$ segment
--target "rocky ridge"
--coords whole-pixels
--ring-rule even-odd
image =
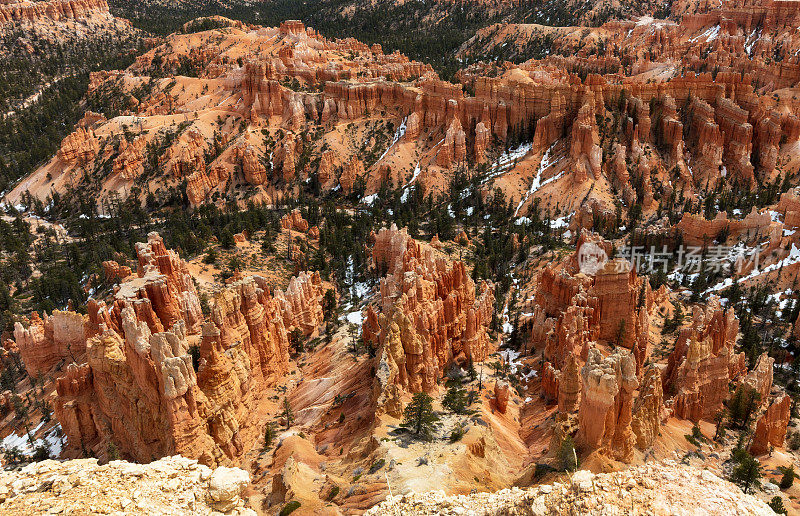
[[[181,456],[161,458],[148,464],[138,464],[117,460],[99,466],[97,459],[79,459],[60,462],[49,460],[30,464],[16,471],[4,471],[0,473],[0,514],[49,514],[66,513],[95,514],[100,512],[142,515],[224,514],[244,516],[257,514],[246,506],[241,496],[245,487],[250,483],[250,475],[242,469],[221,467],[213,469]]]
[[[742,492],[739,488],[708,471],[680,465],[672,460],[662,463],[650,464],[612,473],[594,474],[586,470],[577,471],[562,482],[523,490],[518,488],[504,489],[494,493],[449,496],[437,491],[395,496],[364,513],[369,516],[404,514],[429,515],[498,515],[505,514],[538,515],[559,514],[576,512],[601,515],[626,514],[747,514],[769,516],[775,514],[766,504]]]
[[[722,184],[752,188],[791,172],[784,166],[800,134],[796,105],[788,95],[769,95],[800,79],[796,57],[787,50],[799,44],[782,35],[780,45],[759,39],[759,56],[772,49],[783,57],[780,65],[756,65],[746,49],[758,24],[773,24],[779,32],[791,25],[793,9],[740,6],[728,1],[720,10],[709,6],[707,14],[688,14],[678,23],[648,20],[609,22],[588,42],[565,36],[553,43],[564,54],[514,65],[505,62],[500,76],[479,64],[461,71],[458,85],[441,81],[429,66],[351,39],[328,40],[294,20],[271,29],[232,23],[226,30],[172,35],[165,44],[144,54],[125,72],[94,74],[89,93],[113,87],[132,92],[132,85],[147,84],[151,90],[145,100],[131,99],[127,113],[144,121],[137,139],[152,141],[156,134],[146,134],[145,125],[157,126],[159,117],[194,113],[190,128],[173,143],[160,164],[175,174],[156,181],[168,187],[186,177],[191,204],[208,203],[215,192],[230,192],[252,184],[254,200],[263,201],[289,185],[309,178],[316,170],[325,191],[340,187],[348,194],[357,178],[365,179],[367,194],[375,193],[387,177],[402,185],[412,149],[428,190],[440,193],[457,165],[485,162],[494,138],[500,142],[533,141],[523,156],[537,162],[552,147],[561,163],[543,162],[540,181],[552,178],[551,185],[525,197],[521,184],[533,182],[534,176],[495,182],[508,197],[520,202],[519,214],[527,213],[536,197],[559,192],[568,209],[588,209],[603,218],[613,211],[612,198],[621,195],[627,206],[639,203],[647,214],[669,198],[693,198]],[[377,161],[365,165],[341,139],[337,126],[343,122],[361,124],[374,115],[399,127]],[[87,158],[98,144],[106,150],[90,164],[114,157],[121,180],[130,181],[139,174],[138,161],[112,145],[120,136],[119,121],[94,124],[94,138],[76,134],[65,140],[61,155],[71,157],[79,140]],[[224,151],[207,163],[202,158],[217,147],[215,128],[207,124],[218,116],[245,117],[245,131],[223,130]],[[149,80],[156,66],[160,72],[176,69],[184,61],[198,68],[198,77],[182,79],[182,88],[172,91],[166,82]],[[319,156],[318,167],[296,167],[305,148],[302,131],[322,127],[322,138],[311,146]],[[66,182],[52,171],[47,181],[44,172],[25,187],[46,197],[51,187],[63,188]],[[606,48],[630,56],[627,60],[595,54]],[[69,158],[56,168],[71,170],[76,164]],[[728,9],[752,11],[750,21]],[[656,40],[667,42],[660,54],[651,43]],[[23,193],[18,188],[9,195],[15,200]],[[433,135],[431,145],[420,140]]]
[[[109,8],[106,0],[49,0],[45,1],[8,1],[0,4],[0,24],[19,23],[33,24],[45,20],[55,21],[76,20],[88,17],[95,13],[108,14]]]

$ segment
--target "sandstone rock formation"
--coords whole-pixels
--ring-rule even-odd
[[[302,216],[299,210],[295,209],[281,218],[281,227],[285,229],[289,229],[303,233],[309,232],[309,224]]]
[[[0,24],[17,22],[32,23],[43,20],[59,21],[84,19],[94,13],[106,13],[110,10],[105,0],[51,0],[49,1],[10,1],[0,4]]]
[[[548,402],[551,402],[558,399],[560,385],[559,380],[559,372],[554,368],[550,362],[545,362],[541,370],[541,390],[543,395]]]
[[[230,173],[226,167],[217,165],[207,171],[202,168],[195,171],[186,177],[186,191],[188,199],[192,205],[198,205],[204,203],[207,199],[210,192],[220,185],[224,185],[230,177]]]
[[[144,137],[137,137],[130,143],[123,137],[120,143],[118,151],[119,153],[115,159],[113,165],[113,172],[126,180],[132,180],[140,176],[144,171],[144,152],[146,141]]]
[[[586,364],[581,370],[582,392],[579,414],[579,424],[578,443],[591,450],[604,449],[615,458],[627,462],[631,460],[633,448],[636,439],[631,429],[633,395],[639,384],[636,375],[636,367],[634,358],[628,351],[618,350],[605,359],[596,348],[590,348]]]
[[[462,162],[466,156],[466,137],[458,118],[454,118],[446,130],[444,140],[442,141],[437,154],[437,164],[442,167],[447,168],[451,167],[455,163]]]
[[[354,155],[350,160],[345,163],[343,170],[339,178],[339,183],[341,186],[343,191],[348,194],[351,192],[356,180],[360,177],[363,177],[365,173],[363,162]]]
[[[580,395],[582,384],[577,360],[574,355],[569,355],[565,365],[559,373],[558,394],[558,408],[561,413],[571,413],[577,411],[579,407]]]
[[[75,312],[55,310],[49,317],[46,313],[43,320],[35,311],[31,317],[27,328],[19,322],[15,322],[14,333],[14,338],[21,357],[30,376],[35,377],[41,373],[45,373],[62,361],[75,361],[81,359],[86,350],[86,340],[84,330],[84,316]]]
[[[311,384],[326,395],[303,407],[303,432],[317,433],[320,454],[343,456],[362,467],[388,456],[389,445],[369,434],[354,435],[377,421],[373,414],[399,416],[412,392],[437,393],[451,364],[485,361],[494,349],[488,329],[495,309],[492,286],[474,282],[468,265],[451,259],[453,252],[481,255],[481,236],[469,239],[485,214],[473,213],[499,189],[518,206],[509,246],[522,259],[543,218],[552,218],[551,235],[576,251],[569,255],[561,245],[527,254],[527,260],[515,259],[509,299],[499,304],[519,313],[495,313],[504,330],[518,314],[526,337],[519,350],[522,360],[508,364],[521,381],[512,387],[496,378],[483,434],[462,444],[468,457],[487,471],[496,459],[490,433],[503,450],[528,450],[530,455],[507,461],[531,463],[539,444],[551,437],[550,456],[567,435],[576,437],[580,452],[628,462],[634,447],[659,451],[663,418],[712,419],[735,386],[749,385],[767,402],[772,389],[772,362],[762,356],[748,375],[743,355],[734,351],[739,322],[713,298],[695,310],[691,323],[682,327],[667,364],[649,347],[660,340],[655,326],[673,311],[681,296],[656,291],[624,259],[608,259],[630,235],[630,242],[702,245],[747,240],[747,246],[769,239],[766,253],[783,281],[794,272],[781,266],[785,257],[796,257],[794,231],[800,229],[800,198],[793,190],[783,194],[779,203],[746,214],[731,206],[749,202],[746,189],[775,194],[796,161],[800,107],[791,90],[800,80],[798,9],[792,2],[678,2],[670,20],[612,20],[600,26],[546,29],[553,53],[521,64],[472,60],[456,77],[460,84],[440,80],[429,66],[351,39],[329,40],[294,19],[272,28],[232,22],[223,28],[193,32],[191,24],[138,57],[128,70],[92,73],[88,94],[119,93],[120,117],[88,115],[64,141],[56,158],[22,181],[6,201],[69,191],[71,173],[85,167],[93,180],[79,184],[98,189],[98,204],[141,185],[160,202],[172,192],[184,193],[190,205],[276,205],[322,190],[338,209],[365,211],[368,200],[391,201],[378,188],[390,182],[400,187],[412,173],[433,199],[464,171],[473,182],[464,201],[480,200],[462,220],[463,206],[452,206],[457,235],[453,243],[433,236],[430,246],[393,227],[369,236],[379,293],[352,310],[363,310],[362,341],[374,356],[353,359],[354,368],[333,371],[334,342],[319,347],[320,363],[298,361],[302,399]],[[7,343],[9,354],[19,350],[29,373],[60,370],[52,403],[67,439],[66,455],[108,458],[112,445],[123,457],[143,461],[180,452],[210,465],[245,461],[259,438],[267,394],[291,371],[288,347],[295,331],[313,339],[322,321],[322,281],[318,275],[299,272],[284,291],[273,290],[281,271],[270,271],[270,280],[236,274],[224,288],[194,284],[193,269],[153,235],[137,247],[138,270],[126,269],[121,258],[102,264],[108,282],[98,284],[115,290],[104,300],[89,300],[87,317],[68,312],[22,320]],[[767,449],[779,440],[786,410],[782,398],[768,408],[758,421],[754,450]],[[287,502],[297,482],[329,478],[315,470],[306,479],[299,457],[273,471],[276,498]],[[309,250],[321,234],[326,241],[329,221],[311,228],[298,209],[281,218],[282,240],[293,230],[307,234]],[[301,271],[308,251],[290,240],[287,253]],[[218,509],[229,509],[226,487],[210,496]],[[526,46],[545,29],[519,26]],[[548,424],[527,424],[545,402]],[[190,68],[196,77],[151,80]],[[711,195],[729,212],[707,218],[699,213],[716,210]],[[345,499],[367,499],[356,483]],[[342,376],[364,378],[359,393]],[[572,491],[580,494],[588,474],[580,474]],[[367,198],[362,203],[352,195],[363,184]],[[595,235],[614,234],[614,244]],[[348,385],[337,393],[328,383]],[[9,396],[0,397],[0,406],[9,407]]]
[[[415,141],[419,137],[421,129],[419,116],[416,112],[412,112],[408,117],[406,121],[406,130],[404,135],[404,139],[408,141]]]
[[[605,254],[606,242],[591,240],[587,233],[582,233],[575,253],[562,265],[551,264],[542,271],[534,299],[533,314],[535,322],[528,346],[538,349],[544,349],[545,358],[553,363],[554,367],[561,368],[569,355],[585,356],[590,341],[601,340],[630,349],[633,352],[639,373],[649,354],[648,332],[649,328],[649,312],[655,298],[646,279],[638,277],[627,262],[620,259],[601,263],[585,269],[592,272],[594,278],[582,272],[578,263],[582,246],[587,245]]]
[[[710,419],[722,406],[729,394],[729,384],[746,370],[744,353],[736,354],[733,350],[739,327],[738,322],[732,310],[724,310],[720,307],[719,300],[712,298],[704,310],[698,307],[694,310],[691,327],[681,331],[664,375],[664,392],[675,392],[673,410],[677,417],[698,421],[702,419]]]
[[[121,311],[126,306],[131,306],[141,320],[145,320],[152,332],[157,333],[169,328],[180,319],[185,323],[190,333],[197,333],[203,317],[201,311],[199,298],[186,264],[175,252],[166,248],[160,236],[156,233],[150,233],[147,243],[136,243],[138,262],[137,278],[121,284],[115,295],[115,301],[108,311],[115,331],[121,328]]]
[[[598,146],[599,139],[594,114],[594,99],[588,98],[578,111],[577,120],[572,124],[570,157],[575,164],[575,169],[573,180],[578,183],[583,183],[589,178],[599,179],[602,156],[602,149]]]
[[[493,288],[484,282],[478,290],[461,262],[452,262],[437,254],[432,247],[415,241],[404,231],[393,226],[377,233],[372,252],[374,267],[386,277],[381,280],[379,314],[369,306],[363,326],[364,342],[378,350],[378,407],[398,417],[398,388],[412,392],[433,392],[447,365],[454,361],[462,363],[483,361],[489,352],[490,346],[487,332],[493,305]]]
[[[66,456],[77,456],[89,450],[104,458],[111,442],[122,456],[144,462],[178,453],[210,465],[230,462],[249,449],[260,422],[250,417],[250,412],[261,400],[265,389],[279,381],[288,370],[288,333],[296,328],[311,336],[322,321],[320,276],[304,273],[292,279],[286,291],[271,292],[264,279],[250,276],[218,291],[212,300],[209,319],[205,320],[185,263],[173,251],[167,250],[158,234],[150,234],[147,244],[138,244],[139,275],[122,281],[112,307],[91,301],[85,335],[82,315],[58,312],[32,331],[20,328],[17,341],[31,367],[42,368],[63,356],[68,344],[74,340],[73,349],[85,346],[86,363],[71,363],[56,383],[55,414],[67,438]],[[190,345],[200,332],[199,363],[191,358]],[[77,336],[65,331],[72,326],[61,321],[75,321],[80,331]],[[46,328],[55,327],[49,341]],[[28,349],[47,350],[47,354],[35,353]]]
[[[394,121],[406,119],[405,141],[418,140],[421,130],[444,135],[437,150],[419,141],[443,167],[460,162],[467,142],[478,162],[495,139],[533,133],[534,152],[539,152],[564,139],[573,178],[580,185],[590,178],[598,183],[596,200],[609,195],[608,183],[613,183],[629,202],[632,196],[647,209],[654,209],[653,188],[678,189],[690,197],[697,191],[735,181],[751,186],[775,175],[780,150],[800,136],[796,107],[789,99],[768,93],[794,84],[800,76],[791,48],[784,36],[759,38],[753,47],[751,27],[763,21],[787,31],[795,12],[790,8],[739,7],[728,1],[721,5],[691,5],[692,14],[666,26],[646,19],[641,24],[613,21],[578,38],[577,31],[556,31],[552,45],[557,51],[545,58],[516,65],[507,63],[490,74],[483,63],[471,65],[457,75],[461,85],[440,81],[428,66],[350,39],[328,41],[313,30],[293,22],[291,31],[280,27],[258,29],[257,39],[270,48],[257,58],[238,41],[249,28],[233,22],[224,31],[177,35],[181,55],[173,55],[160,46],[139,57],[127,73],[149,76],[156,65],[177,68],[183,58],[199,66],[201,80],[218,79],[223,91],[212,92],[208,109],[231,97],[224,107],[253,124],[289,129],[290,137],[274,148],[276,170],[282,170],[287,184],[302,172],[292,169],[293,161],[284,150],[308,124],[355,119],[378,112]],[[143,115],[197,109],[173,103],[188,102],[160,89],[133,108]],[[629,58],[621,61],[616,55],[595,55],[595,40],[603,39],[603,49],[618,48]],[[618,141],[600,146],[613,119]],[[331,154],[320,160],[321,176],[330,177]],[[261,168],[248,158],[249,169],[259,185]],[[665,72],[659,81],[651,81],[648,74],[656,68]],[[296,91],[284,85],[293,79],[303,88]],[[614,159],[603,163],[603,152],[613,152]],[[626,174],[638,187],[623,184]],[[342,184],[346,188],[353,177],[347,173]],[[107,80],[119,80],[118,74],[105,74]],[[357,54],[358,58],[342,58],[345,52]],[[336,158],[347,164],[351,155]],[[518,27],[520,35],[531,28]]]
[[[636,447],[642,450],[650,448],[658,436],[662,420],[663,396],[661,374],[657,366],[653,365],[645,369],[639,391],[633,405],[631,427],[636,439]]]
[[[784,394],[779,398],[773,401],[762,416],[757,421],[755,431],[749,450],[753,455],[760,455],[769,452],[771,447],[782,447],[785,439],[788,423],[790,419],[790,412],[792,401],[790,397]]]
[[[501,414],[505,414],[507,409],[508,404],[510,395],[510,389],[509,385],[505,382],[499,381],[495,383],[494,389],[494,393],[495,403],[497,409]]]
[[[748,373],[742,381],[743,384],[755,390],[759,397],[759,404],[766,403],[772,386],[773,378],[773,366],[775,361],[766,351],[760,355],[753,370]]]
[[[690,245],[697,246],[709,245],[715,241],[719,235],[727,234],[729,237],[738,238],[742,237],[747,239],[758,238],[769,235],[772,225],[772,220],[768,213],[759,213],[755,209],[741,220],[729,220],[725,212],[720,212],[713,220],[707,220],[700,216],[689,213],[684,214],[674,230],[680,233],[682,240]]]
[[[486,158],[486,151],[490,143],[489,130],[483,122],[478,122],[475,128],[474,157],[475,161],[479,163],[484,162]]]
[[[169,172],[177,179],[191,176],[193,174],[206,171],[205,152],[207,143],[203,135],[199,130],[193,128],[186,131],[168,147],[167,152],[163,155],[159,157],[159,161],[163,163]]]
[[[333,150],[326,150],[320,156],[320,161],[318,169],[318,178],[320,186],[323,190],[329,190],[335,186],[336,179],[334,169],[335,168],[334,161],[335,158]]]
[[[795,10],[726,2],[722,4],[696,4],[676,23],[663,24],[644,18],[641,24],[611,20],[601,28],[554,32],[551,55],[516,65],[506,63],[494,70],[486,63],[475,63],[458,72],[459,85],[439,80],[429,66],[351,39],[329,40],[299,23],[248,32],[249,26],[231,21],[224,30],[176,34],[172,43],[148,50],[125,72],[92,74],[91,91],[113,82],[129,94],[135,81],[122,81],[122,76],[151,77],[156,67],[176,71],[187,60],[198,68],[197,81],[216,80],[206,105],[159,86],[146,100],[131,102],[130,114],[141,117],[192,112],[208,113],[219,108],[229,117],[239,117],[270,134],[251,133],[207,166],[240,165],[247,184],[261,186],[270,181],[284,189],[313,169],[309,163],[317,163],[322,190],[334,188],[335,165],[344,164],[339,182],[347,194],[358,176],[375,186],[385,167],[358,167],[356,154],[339,156],[323,144],[305,150],[301,135],[311,124],[324,123],[327,136],[339,122],[378,115],[394,122],[405,120],[404,142],[415,142],[427,163],[437,163],[432,172],[447,177],[466,157],[468,144],[475,161],[482,162],[495,141],[529,139],[534,153],[543,152],[562,141],[557,150],[570,160],[568,170],[577,189],[561,193],[576,202],[606,201],[617,194],[630,206],[639,204],[648,212],[677,192],[687,199],[721,184],[752,188],[782,173],[779,157],[800,137],[798,107],[786,96],[770,94],[800,81],[800,70],[789,33]],[[220,182],[210,178],[206,187],[204,155],[188,149],[195,134],[211,134],[200,115],[165,162],[180,177],[192,177],[190,194],[194,204],[206,202],[207,190]],[[124,143],[114,166],[119,175],[129,179],[141,171],[138,156],[130,147],[154,142],[153,136],[142,132]],[[85,135],[77,135],[63,147],[64,164],[83,152]],[[752,27],[764,22],[782,32],[770,37],[755,36]],[[111,121],[101,120],[85,130],[111,137]],[[235,183],[253,198],[263,199],[264,191]],[[520,38],[530,27],[499,27]],[[295,170],[304,151],[312,151],[304,170]],[[238,122],[222,126],[225,138],[233,137]],[[263,53],[254,53],[245,41],[255,37]],[[73,1],[39,3],[80,6],[93,0]],[[8,4],[13,20],[20,17],[15,3]],[[423,132],[438,138],[420,142]],[[18,187],[11,196],[16,200],[25,189]],[[608,50],[618,48],[626,60]],[[279,127],[284,135],[271,141]],[[664,73],[651,81],[655,69]],[[294,80],[300,88],[286,87]]]
[[[264,184],[267,180],[267,171],[265,167],[260,161],[259,156],[255,149],[252,145],[241,143],[236,149],[237,157],[241,164],[244,178],[249,184],[256,185]]]
[[[79,165],[84,166],[88,165],[98,154],[100,146],[92,130],[81,127],[63,139],[61,146],[57,154],[58,159],[65,164],[71,166]]]
[[[648,299],[651,298],[648,281],[637,277],[636,273],[629,269],[628,263],[612,259],[596,275],[592,292],[598,301],[597,310],[597,318],[599,322],[599,338],[632,350],[636,358],[637,370],[641,368],[649,354],[647,338],[649,329],[648,306]]]
[[[116,261],[112,260],[108,260],[103,262],[104,275],[107,281],[115,281],[119,279],[124,279],[131,275],[132,271],[129,266],[121,265]]]

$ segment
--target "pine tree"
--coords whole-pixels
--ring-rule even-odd
[[[347,327],[351,342],[352,346],[351,350],[355,360],[358,355],[358,350],[359,338],[358,329],[356,325],[351,323]]]
[[[716,412],[714,416],[714,421],[716,426],[715,429],[714,442],[721,438],[724,437],[725,433],[724,422],[727,414],[726,409],[723,408]]]
[[[647,283],[645,279],[642,283],[642,285],[638,296],[637,307],[637,308],[641,308],[645,305],[646,299],[646,287]]]
[[[618,326],[615,338],[615,342],[616,346],[620,346],[624,341],[626,334],[626,319],[621,319]]]
[[[325,292],[322,303],[324,318],[327,322],[334,318],[336,306],[336,297],[334,289],[329,289]]]
[[[779,486],[782,489],[787,489],[793,485],[794,480],[797,475],[795,472],[793,463],[788,466],[781,466],[778,468],[782,475],[781,480]]]
[[[236,246],[235,240],[233,234],[230,230],[226,229],[221,233],[219,240],[221,246],[227,249],[230,249]]]
[[[275,430],[272,422],[268,422],[265,428],[264,435],[264,450],[268,450],[270,448],[275,437]]]
[[[768,505],[776,514],[789,514],[785,507],[781,497],[776,494],[771,500]]]
[[[291,426],[294,421],[294,416],[289,403],[288,398],[285,397],[283,403],[283,410],[281,414],[285,420],[286,426],[287,431]]]
[[[733,452],[732,457],[736,465],[734,466],[731,477],[734,482],[739,484],[743,489],[745,493],[748,493],[753,485],[758,485],[758,482],[762,475],[760,462],[757,459],[742,449],[738,449]]]
[[[467,404],[467,399],[465,391],[460,386],[456,385],[450,388],[449,388],[442,401],[442,405],[449,409],[456,414],[462,414],[466,410]]]
[[[427,393],[422,392],[414,394],[411,402],[404,408],[404,419],[401,426],[412,429],[413,434],[429,440],[435,428],[436,424],[439,419],[433,410],[432,399]]]

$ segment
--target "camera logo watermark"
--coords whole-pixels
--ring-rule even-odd
[[[593,276],[605,266],[608,261],[608,256],[604,249],[600,246],[592,242],[585,242],[578,250],[577,257],[579,269],[584,274]]]
[[[655,246],[623,246],[617,255],[627,261],[619,260],[615,261],[616,272],[627,272],[634,269],[639,273],[668,272],[672,263],[674,270],[690,274],[704,272],[729,273],[735,270],[736,274],[740,274],[752,264],[752,270],[758,270],[761,251],[760,245],[750,249],[739,246],[735,247],[719,245],[704,247],[682,245],[671,251],[664,245],[661,250],[657,250]]]

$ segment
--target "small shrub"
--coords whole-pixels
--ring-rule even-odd
[[[339,494],[340,490],[339,486],[334,485],[331,489],[329,494],[328,496],[328,500],[332,500]]]
[[[461,440],[465,432],[464,428],[461,424],[452,429],[449,439],[452,444]]]
[[[576,452],[574,442],[570,435],[566,435],[562,441],[558,453],[559,464],[563,471],[568,471],[575,470],[578,465]]]
[[[557,471],[557,469],[545,463],[536,463],[534,469],[534,479],[540,479],[545,475]]]
[[[109,441],[107,447],[107,453],[109,461],[121,459],[120,458],[119,452],[116,446],[113,442]],[[49,452],[47,457],[49,459]],[[37,451],[38,453],[38,448]]]
[[[218,255],[216,249],[211,248],[207,253],[202,260],[204,264],[213,264],[216,262]]]
[[[385,460],[383,459],[379,459],[372,464],[369,469],[369,473],[372,474],[376,472],[382,468],[385,464]]]
[[[780,496],[774,496],[770,501],[768,505],[776,514],[787,514],[787,511]]]
[[[786,489],[792,486],[795,478],[796,474],[794,470],[794,465],[792,465],[779,467],[778,469],[782,472],[782,477],[778,486],[782,489]]]
[[[21,463],[25,458],[21,450],[17,447],[11,447],[3,450],[4,463],[13,465]]]
[[[41,445],[35,446],[34,452],[31,458],[33,462],[37,462],[45,460],[52,458],[51,457],[49,450],[47,446]]]
[[[788,440],[788,445],[791,450],[796,451],[800,448],[800,432],[796,431],[792,431],[790,436]]]
[[[275,437],[275,430],[273,426],[272,422],[268,422],[265,428],[264,435],[264,450],[268,450],[270,448]]]
[[[302,503],[294,500],[287,503],[280,511],[279,516],[287,516],[300,507]]]
[[[701,444],[693,435],[687,434],[686,433],[685,437],[688,442],[694,446],[700,449],[701,445]]]
[[[455,385],[449,388],[442,401],[442,405],[457,414],[463,414],[467,406],[467,396],[465,391],[457,385]]]

